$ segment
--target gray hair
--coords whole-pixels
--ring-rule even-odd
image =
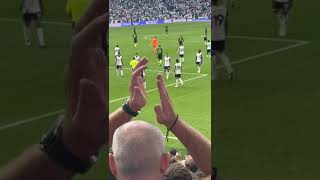
[[[113,146],[112,148],[116,166],[118,173],[126,177],[134,176],[147,175],[160,172],[160,157],[164,154],[165,150],[164,145],[164,138],[162,134],[159,129],[148,123],[141,121],[132,121],[119,127],[115,132],[113,138]]]

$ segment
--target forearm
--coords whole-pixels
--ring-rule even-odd
[[[190,126],[183,121],[180,117],[176,124],[171,131],[184,145],[187,149],[190,155],[191,155],[198,166],[200,170],[201,170],[206,174],[211,174],[211,145],[210,141]]]
[[[123,112],[122,108],[120,108],[118,109],[109,115],[109,139],[108,143],[110,148],[112,145],[112,143],[113,135],[117,128],[124,124],[128,122],[132,119],[132,116],[131,116],[124,111]]]
[[[0,174],[0,180],[19,180],[23,179],[42,180],[70,180],[76,175],[70,171],[64,169],[55,162],[50,159],[41,149],[39,144],[33,146],[27,150],[20,156],[5,167],[1,169]]]

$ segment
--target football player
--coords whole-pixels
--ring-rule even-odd
[[[205,27],[204,39],[204,43],[206,46],[207,42],[207,30],[208,32],[206,25]]]
[[[140,56],[138,55],[138,51],[134,57],[135,60],[140,61]]]
[[[213,3],[213,32],[214,36],[212,37],[213,53],[213,71],[212,77],[214,80],[217,79],[217,59],[221,60],[223,63],[226,69],[228,74],[228,78],[231,80],[234,79],[234,71],[229,59],[225,54],[225,49],[226,29],[226,24],[227,10],[225,6],[218,0],[214,0]]]
[[[196,72],[200,73],[201,71],[201,67],[203,59],[203,56],[201,50],[199,49],[196,55],[196,64],[198,71]]]
[[[121,52],[120,53],[121,50],[119,46],[120,45],[116,45],[116,48],[115,46],[114,51],[115,57],[117,57]]]
[[[159,45],[157,49],[157,53],[159,66],[161,66],[162,61],[163,57],[163,48],[162,50],[161,45]]]
[[[179,46],[183,46],[184,40],[184,39],[181,34],[178,38],[178,42]]]
[[[207,42],[207,57],[211,58],[211,42],[209,39]]]
[[[176,62],[174,66],[174,72],[176,80],[176,84],[175,87],[179,87],[178,86],[179,81],[182,87],[184,83],[183,84],[182,75],[182,66],[179,60],[180,59],[176,59]]]
[[[37,28],[37,32],[38,42],[40,48],[45,48],[46,44],[44,38],[44,31],[42,25],[42,21],[41,19],[43,15],[43,5],[42,0],[22,0],[20,8],[21,11],[24,24],[24,33],[25,45],[27,46],[31,46],[31,36],[30,38],[31,32],[31,26],[32,22],[35,22]]]
[[[272,6],[274,14],[276,15],[279,21],[280,26],[279,27],[279,36],[285,36],[287,35],[288,19],[289,11],[291,10],[293,2],[293,0],[273,0],[272,2]]]
[[[134,47],[136,48],[138,44],[138,38],[135,30],[134,29],[133,37]]]
[[[168,26],[166,24],[165,28],[165,32],[168,37]]]
[[[182,44],[180,45],[179,46],[177,52],[178,54],[179,52],[179,59],[182,64],[184,63],[184,58],[185,48],[183,44]]]
[[[170,63],[171,59],[169,55],[168,54],[167,52],[166,55],[164,58],[164,71],[166,74],[166,79],[170,78],[169,77],[170,69]]]
[[[119,71],[121,75],[123,78],[123,63],[121,54],[118,54],[116,57],[116,63],[115,61],[116,69],[117,76],[119,76]]]

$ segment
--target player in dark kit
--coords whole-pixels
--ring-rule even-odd
[[[184,39],[181,34],[178,39],[179,46],[183,46],[184,40]]]
[[[168,26],[166,24],[165,28],[165,32],[167,36],[168,34]]]
[[[208,40],[207,37],[207,30],[208,32],[206,25],[205,27],[204,40],[204,44],[206,45]]]
[[[138,40],[137,35],[135,32],[133,35],[134,47],[137,47]]]
[[[157,53],[159,65],[160,67],[163,59],[163,48],[162,50],[161,45],[159,45],[159,47],[157,49]]]

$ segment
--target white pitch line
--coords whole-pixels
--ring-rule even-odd
[[[301,40],[292,39],[278,38],[262,37],[246,36],[241,36],[233,35],[229,35],[231,36],[227,36],[227,38],[236,39],[254,40],[262,41],[266,41],[281,42],[286,42],[299,43],[303,43],[301,42],[305,43],[309,41]]]
[[[19,121],[0,126],[0,131],[1,131],[14,127],[29,123],[30,123],[34,121],[42,119],[47,117],[54,116],[60,114],[64,112],[63,108],[62,110],[58,110],[58,111],[51,112],[37,116],[29,118]]]
[[[203,74],[203,75],[196,77],[185,80],[183,81],[186,82],[191,81],[197,79],[207,76],[208,76],[207,74]],[[124,97],[116,99],[109,101],[109,103],[111,103],[126,99],[130,98],[128,97],[130,96],[125,96],[127,97]],[[146,93],[155,91],[159,88],[153,88],[155,89],[152,89],[145,91],[148,92]],[[165,87],[170,87],[176,84],[174,83],[168,85]]]
[[[281,48],[280,48],[262,53],[252,56],[244,58],[231,62],[232,65],[235,65],[248,62],[249,61],[256,60],[262,57],[263,57],[275,54],[291,49],[306,45],[306,44],[310,43],[306,41],[303,42],[302,42],[291,45]],[[224,67],[225,66],[221,65],[216,68],[219,69],[220,69]]]

